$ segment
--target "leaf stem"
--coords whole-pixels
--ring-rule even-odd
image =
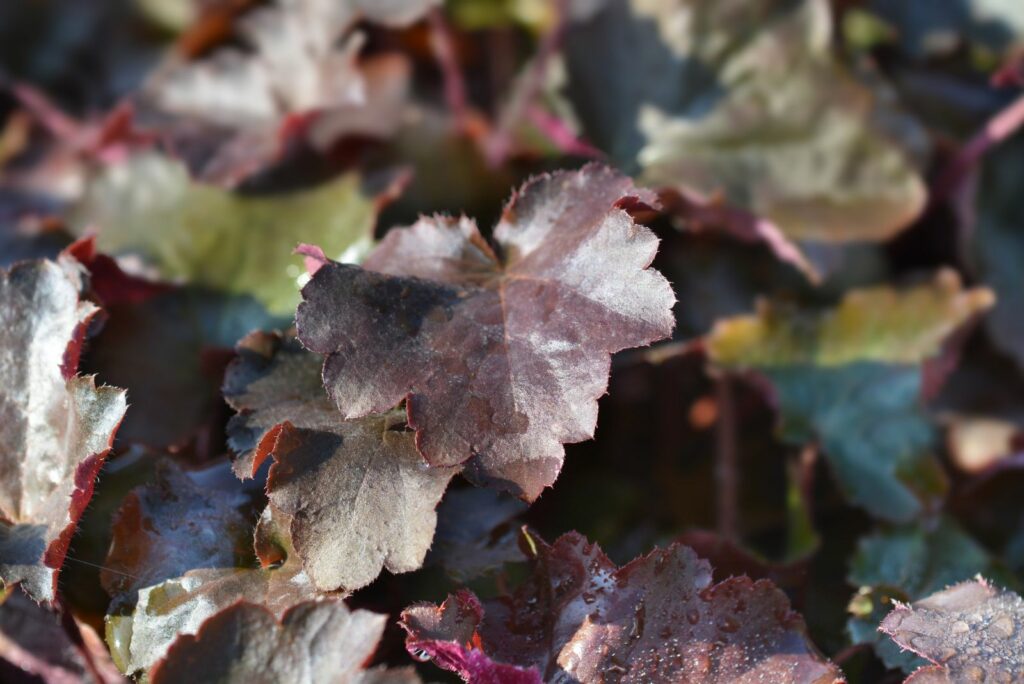
[[[718,419],[716,433],[716,453],[715,476],[717,491],[716,503],[717,509],[716,513],[718,532],[723,538],[734,540],[738,538],[738,474],[735,409],[731,381],[728,375],[724,374],[715,380],[716,403],[718,404]]]
[[[441,8],[435,8],[428,15],[431,42],[431,46],[442,74],[445,100],[458,125],[463,125],[466,119],[467,101],[465,82],[458,61],[455,50],[450,28]]]
[[[1024,96],[1020,96],[1009,105],[995,114],[966,143],[940,173],[932,188],[932,202],[944,201],[957,193],[964,180],[989,150],[1008,138],[1024,124]]]
[[[496,168],[504,161],[509,151],[513,129],[528,113],[528,109],[544,86],[550,63],[560,48],[568,19],[568,0],[557,0],[554,4],[555,20],[554,25],[543,35],[536,55],[519,81],[513,88],[511,98],[502,110],[496,127],[486,141],[485,152],[488,162]]]

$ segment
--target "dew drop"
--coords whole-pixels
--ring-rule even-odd
[[[1015,630],[1013,621],[1009,616],[1004,614],[997,617],[989,626],[987,631],[994,636],[1005,639],[1011,637]]]
[[[968,665],[963,670],[964,681],[971,682],[984,682],[985,674],[981,667],[974,665]]]
[[[719,627],[721,631],[729,633],[734,633],[738,631],[739,627],[739,623],[735,620],[731,618],[727,617],[720,623]]]
[[[711,667],[711,659],[706,655],[701,654],[694,657],[692,662],[694,673],[705,674],[710,673]]]

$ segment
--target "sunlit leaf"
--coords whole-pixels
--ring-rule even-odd
[[[191,679],[200,671],[204,681],[245,684],[255,681],[295,682],[302,684],[315,684],[321,682],[342,682],[346,684],[417,684],[420,680],[412,670],[363,669],[363,665],[372,655],[385,627],[386,616],[360,610],[349,611],[339,599],[297,604],[278,617],[263,606],[242,602],[229,606],[204,622],[195,635],[184,635],[173,644],[164,658],[151,670],[150,681],[154,684],[174,684]]]
[[[184,165],[153,152],[132,157],[121,164],[110,166],[92,180],[73,213],[73,228],[79,235],[95,229],[98,249],[117,257],[134,256],[160,278],[203,286],[223,293],[255,297],[273,316],[288,316],[298,302],[300,260],[290,253],[299,242],[316,242],[335,259],[370,242],[377,212],[394,189],[377,194],[364,190],[358,175],[350,172],[313,189],[266,196],[246,196],[190,180]]]
[[[345,421],[325,393],[320,377],[321,357],[303,349],[295,339],[255,332],[240,343],[240,356],[227,373],[225,396],[240,413],[229,427],[234,448],[242,453],[240,475],[251,476],[269,454],[274,458],[267,480],[267,495],[276,508],[290,517],[290,537],[305,569],[318,589],[358,589],[374,580],[384,567],[396,573],[419,569],[433,538],[436,519],[435,509],[457,467],[431,467],[417,453],[412,432],[405,430],[403,411]]]
[[[404,610],[401,625],[407,630],[407,650],[461,675],[466,682],[479,681],[478,672],[493,672],[495,668],[520,668],[508,681],[599,681],[613,673],[621,681],[762,682],[841,682],[839,671],[820,654],[806,636],[802,619],[790,609],[786,596],[769,582],[737,577],[712,585],[710,566],[681,544],[656,550],[618,569],[597,546],[571,532],[550,545],[528,534],[523,541],[535,554],[532,575],[512,594],[481,603],[466,589],[449,597],[443,605],[420,604]]]
[[[310,579],[302,570],[301,563],[290,547],[286,532],[282,531],[282,521],[273,517],[268,508],[258,528],[255,548],[265,566],[261,568],[228,567],[192,570],[179,577],[139,590],[134,607],[116,604],[113,612],[106,617],[106,640],[115,663],[126,675],[146,671],[164,656],[171,644],[182,634],[195,634],[206,619],[241,600],[260,604],[279,617],[296,604],[315,598],[317,593]]]
[[[780,3],[763,0],[705,0],[683,3],[666,0],[610,0],[598,14],[571,27],[565,45],[569,76],[569,93],[584,124],[584,132],[627,170],[636,171],[647,184],[678,187],[710,195],[722,193],[730,202],[776,224],[788,238],[815,241],[887,240],[919,215],[925,203],[925,187],[908,155],[892,141],[897,138],[915,146],[924,137],[916,124],[893,108],[888,94],[871,91],[838,63],[832,51],[829,3],[819,0]]]
[[[610,352],[650,343],[671,333],[673,296],[668,282],[650,267],[658,241],[621,207],[653,200],[618,173],[593,165],[580,170],[539,177],[526,184],[511,200],[494,232],[496,247],[492,249],[469,219],[425,218],[408,229],[392,231],[365,261],[365,269],[329,262],[320,267],[304,290],[297,317],[299,339],[309,348],[326,355],[324,378],[329,394],[347,418],[386,410],[406,399],[410,425],[417,431],[417,447],[430,463],[445,466],[466,462],[469,475],[534,500],[555,479],[564,456],[563,443],[589,439],[596,423],[597,399],[606,389]]]
[[[125,391],[112,387],[96,386],[93,377],[75,375],[82,343],[91,319],[99,312],[96,306],[81,298],[84,275],[80,266],[68,256],[57,261],[22,262],[0,273],[0,471],[0,577],[5,585],[20,583],[36,601],[51,601],[55,598],[57,578],[76,524],[93,493],[94,482],[126,410]]]
[[[953,583],[967,580],[980,572],[991,577],[996,570],[993,558],[980,544],[951,519],[941,518],[933,523],[905,526],[877,531],[860,539],[856,553],[850,561],[849,583],[860,588],[850,605],[853,614],[848,622],[848,629],[855,643],[872,643],[877,654],[890,667],[902,667],[908,674],[923,663],[913,653],[903,652],[877,632],[879,623],[892,606],[892,600],[905,602],[920,599]]]
[[[1013,592],[996,588],[981,579],[952,586],[911,604],[897,606],[883,621],[880,628],[902,647],[919,654],[937,665],[916,672],[907,681],[922,684],[965,682],[1014,682],[1024,677],[1024,600]]]

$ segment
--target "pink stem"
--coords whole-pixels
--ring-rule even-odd
[[[932,201],[939,201],[947,199],[955,193],[967,175],[988,151],[1009,137],[1024,124],[1024,96],[1021,96],[1005,108],[996,114],[964,145],[939,176],[932,189]]]
[[[431,44],[443,77],[445,99],[451,112],[460,125],[465,119],[467,105],[466,88],[456,54],[450,28],[440,8],[436,8],[429,13],[428,17],[431,35]]]
[[[537,53],[527,72],[513,91],[511,99],[500,115],[497,126],[487,141],[485,153],[489,163],[494,166],[500,165],[506,159],[511,143],[512,129],[520,121],[543,87],[548,71],[550,62],[558,52],[567,23],[568,0],[556,0],[555,7],[556,18],[554,26],[543,36]]]

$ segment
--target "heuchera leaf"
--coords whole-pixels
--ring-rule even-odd
[[[392,26],[408,25],[424,15],[439,0],[309,0],[305,2],[281,1],[249,13],[238,22],[238,34],[253,51],[244,53],[234,49],[224,49],[196,64],[173,64],[148,86],[152,96],[159,108],[181,115],[188,115],[229,127],[261,125],[274,126],[285,116],[362,104],[366,99],[366,86],[357,60],[364,36],[349,31],[362,19]],[[266,137],[273,137],[273,128],[264,132]]]
[[[594,164],[575,172],[561,172],[529,181],[509,202],[494,232],[495,248],[484,241],[473,221],[425,217],[409,229],[391,231],[365,262],[365,269],[331,262],[320,268],[305,287],[297,315],[298,337],[307,348],[327,355],[323,375],[329,394],[346,417],[353,418],[390,409],[404,399],[418,449],[431,464],[444,466],[465,463],[472,479],[497,485],[532,501],[555,480],[564,457],[563,443],[590,439],[596,423],[597,399],[606,389],[611,352],[648,343],[671,334],[673,294],[669,283],[650,266],[658,244],[652,232],[634,223],[623,207],[655,200],[618,173]]]
[[[0,599],[0,670],[6,681],[42,682],[46,684],[78,683],[85,684],[115,684],[124,681],[113,664],[99,637],[87,626],[78,624],[68,618],[78,632],[79,640],[74,639],[57,614],[30,599],[18,589],[9,589]],[[17,671],[20,677],[13,674],[12,669]]]
[[[719,367],[736,370],[753,369],[768,379],[778,404],[782,438],[799,445],[817,439],[847,497],[873,514],[893,521],[906,521],[918,514],[944,490],[944,475],[931,454],[935,433],[922,408],[922,363],[939,352],[941,343],[951,332],[993,304],[992,292],[983,288],[964,290],[954,272],[942,271],[932,283],[901,291],[877,288],[849,292],[834,310],[810,312],[777,304],[764,304],[755,315],[726,319],[715,325],[706,342],[710,356]]]
[[[1016,682],[1024,678],[1024,600],[1013,592],[998,589],[981,579],[955,585],[908,605],[899,605],[883,620],[879,629],[894,639],[901,647],[911,650],[937,665],[916,671],[907,681],[919,684],[967,682]]]
[[[473,489],[449,490],[439,508],[437,529],[427,563],[439,563],[451,577],[460,582],[465,582],[500,567],[505,563],[525,559],[517,544],[518,526],[514,523],[515,517],[527,509],[526,504],[505,493],[490,489]]]
[[[200,672],[203,681],[231,684],[249,684],[253,682],[294,682],[298,684],[317,684],[321,682],[335,682],[341,684],[369,684],[373,683],[416,684],[420,681],[411,668],[399,670],[363,669],[363,664],[372,656],[383,631],[388,617],[361,610],[349,611],[340,600],[298,603],[278,618],[263,606],[242,602],[227,607],[204,622],[196,634],[180,636],[150,673],[151,684],[175,684],[193,679]]]
[[[850,604],[852,616],[847,624],[854,643],[872,643],[876,653],[889,667],[901,667],[908,673],[923,663],[912,653],[904,652],[877,632],[878,624],[891,607],[890,600],[909,601],[922,598],[953,583],[966,580],[980,573],[992,577],[996,567],[990,554],[953,520],[946,516],[926,525],[906,525],[877,531],[860,539],[855,554],[850,562],[849,582],[860,589]]]
[[[295,339],[255,332],[239,344],[239,357],[228,370],[224,395],[240,413],[229,426],[233,447],[247,451],[240,462],[248,465],[251,474],[271,452],[274,459],[267,480],[267,494],[274,507],[291,517],[290,538],[315,586],[324,590],[354,590],[372,582],[384,567],[399,574],[420,568],[433,537],[436,520],[435,509],[457,467],[431,467],[416,452],[412,432],[404,430],[405,415],[398,411],[345,421],[325,393],[320,377],[321,358],[303,349]]]
[[[217,344],[211,329],[219,326],[211,322],[221,313],[233,319],[243,312],[261,309],[255,302],[249,307],[230,305],[209,291],[198,292],[126,273],[113,258],[96,251],[94,235],[76,241],[65,250],[88,269],[91,295],[103,305],[104,325],[82,360],[83,369],[111,384],[125,388],[131,398],[131,406],[118,432],[119,443],[143,444],[158,449],[183,447],[217,414],[220,403],[219,385],[223,367],[203,362],[205,344]],[[267,314],[260,310],[258,322],[263,323]]]
[[[274,428],[288,421],[293,427],[312,430],[329,430],[343,422],[336,408],[326,395],[320,376],[322,361],[316,354],[305,351],[293,336],[257,331],[245,336],[236,347],[237,357],[227,368],[222,389],[225,400],[237,413],[228,423],[228,443],[235,455],[234,470],[240,478],[252,478],[259,466],[269,455],[275,439]]]
[[[564,45],[569,75],[568,93],[584,126],[584,132],[625,169],[638,171],[644,183],[688,189],[708,196],[721,193],[733,204],[775,223],[790,239],[820,241],[886,240],[918,216],[926,200],[925,186],[906,153],[891,142],[924,140],[920,127],[890,104],[891,94],[873,91],[858,81],[833,57],[829,3],[824,0],[804,0],[782,3],[765,0],[704,0],[682,3],[671,0],[609,0],[597,14],[571,26]],[[609,45],[630,45],[631,49],[609,49]]]
[[[289,253],[298,242],[318,242],[328,254],[339,258],[348,250],[369,244],[378,209],[398,191],[395,184],[377,194],[363,190],[360,177],[353,172],[308,190],[264,196],[246,196],[192,180],[183,164],[155,153],[143,153],[106,168],[91,180],[71,215],[71,228],[80,235],[96,229],[98,249],[118,257],[134,255],[165,280],[182,280],[221,292],[255,298],[275,317],[290,316],[298,300],[299,260]]]
[[[79,264],[66,256],[57,261],[23,262],[0,274],[0,485],[0,577],[5,585],[19,583],[36,601],[51,601],[55,598],[57,579],[74,528],[93,492],[94,481],[126,410],[125,391],[107,386],[96,387],[92,377],[75,376],[79,354],[89,322],[99,309],[80,298],[84,278]]]
[[[203,568],[243,567],[253,560],[251,522],[241,509],[249,504],[249,498],[241,492],[232,498],[223,492],[203,488],[171,461],[162,461],[157,468],[155,481],[131,491],[113,517],[111,546],[100,575],[104,588],[112,596],[128,593],[180,576],[188,571]]]
[[[1019,200],[1018,192],[1024,176],[1024,135],[1019,134],[1005,145],[993,150],[984,163],[977,184],[976,209],[977,223],[970,246],[976,269],[982,281],[994,289],[998,296],[996,306],[985,322],[993,341],[1003,350],[1012,357],[1020,368],[1024,368],[1024,323],[1019,313],[1024,302],[1024,284],[1018,264],[1024,256],[1024,236],[1019,228],[1024,218],[1024,208]]]
[[[137,603],[131,614],[106,616],[106,639],[118,668],[128,675],[148,669],[165,654],[168,648],[180,634],[194,634],[207,618],[223,608],[241,600],[257,601],[278,615],[297,603],[316,597],[316,591],[296,560],[279,567],[256,569],[228,568],[190,570],[179,578],[139,590]]]
[[[712,585],[711,568],[688,548],[677,544],[651,553],[618,569],[599,548],[575,533],[566,534],[550,546],[524,532],[524,543],[535,552],[533,573],[513,594],[481,603],[466,589],[450,597],[441,607],[423,603],[404,610],[401,623],[408,633],[406,647],[417,658],[432,658],[436,664],[459,673],[465,681],[480,681],[477,672],[513,666],[532,673],[510,676],[508,681],[586,682],[607,681],[636,682],[667,681],[710,682],[841,682],[839,671],[820,654],[806,636],[802,619],[791,610],[785,595],[769,582],[737,577]]]
[[[163,657],[170,645],[182,634],[194,634],[206,619],[241,600],[258,603],[279,616],[297,604],[317,597],[317,592],[290,546],[285,529],[288,520],[271,517],[269,507],[257,528],[255,548],[265,568],[224,568],[192,570],[179,577],[139,590],[134,608],[124,613],[122,604],[115,602],[106,618],[106,640],[115,663],[119,669],[129,675],[146,670]]]

